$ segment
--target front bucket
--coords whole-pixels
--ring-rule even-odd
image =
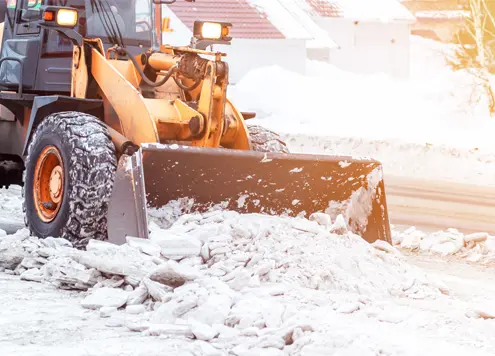
[[[200,211],[217,204],[223,204],[228,209],[243,213],[259,213],[308,217],[315,212],[326,212],[334,219],[339,213],[344,216],[353,232],[360,235],[369,242],[379,239],[391,242],[391,237],[381,164],[377,161],[338,156],[272,153],[225,149],[217,149],[175,145],[147,144],[132,156],[120,160],[108,217],[109,241],[124,244],[126,235],[148,238],[147,208],[158,208],[180,198],[193,198],[195,203],[193,210]]]

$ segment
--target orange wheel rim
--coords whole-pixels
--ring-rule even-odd
[[[62,200],[64,189],[64,175],[63,164],[60,152],[55,146],[47,146],[42,151],[36,163],[33,182],[34,202],[39,218],[44,222],[48,223],[54,220],[58,213],[62,204]]]

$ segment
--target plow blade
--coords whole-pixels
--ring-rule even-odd
[[[183,198],[195,199],[192,211],[203,211],[216,204],[222,204],[227,209],[243,213],[257,213],[308,217],[315,212],[326,212],[334,219],[339,213],[344,216],[351,231],[360,235],[369,242],[379,239],[391,242],[391,237],[381,164],[377,161],[325,155],[267,153],[227,149],[216,149],[174,145],[146,144],[134,155],[121,158],[118,168],[108,215],[108,233],[110,241],[118,244],[125,243],[125,236],[148,238],[147,209],[161,207],[171,201]]]

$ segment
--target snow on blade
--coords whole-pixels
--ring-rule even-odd
[[[383,176],[381,167],[380,166],[367,175],[367,188],[361,187],[352,193],[348,200],[342,201],[331,201],[325,211],[328,214],[334,219],[340,214],[345,215],[347,224],[351,219],[353,231],[365,231],[365,229],[368,224],[368,219],[373,207],[372,202],[375,197],[376,189]]]

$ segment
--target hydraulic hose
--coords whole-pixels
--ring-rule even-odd
[[[136,59],[129,52],[126,48],[119,47],[115,50],[124,52],[129,58],[146,84],[152,87],[159,87],[166,83],[170,78],[177,70],[178,69],[178,65],[176,64],[169,69],[163,79],[158,82],[154,82],[149,79],[139,65]]]

